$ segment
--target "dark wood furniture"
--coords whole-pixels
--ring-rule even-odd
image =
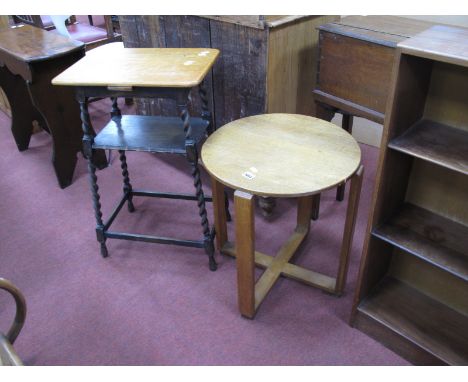
[[[42,29],[51,30],[55,28],[54,24],[50,16],[46,15],[14,15],[12,16],[14,24],[25,24],[38,27]]]
[[[122,40],[121,35],[114,31],[112,20],[110,15],[104,15],[104,27],[96,26],[87,23],[83,23],[76,21],[66,24],[66,29],[70,38],[85,43],[87,51],[101,45]]]
[[[74,86],[80,104],[83,129],[83,150],[87,159],[97,227],[96,228],[97,239],[101,247],[101,256],[108,257],[106,239],[111,238],[204,248],[209,258],[209,268],[214,271],[218,267],[214,258],[214,231],[210,229],[205,206],[206,201],[211,199],[204,196],[199,170],[198,153],[200,143],[213,128],[206,92],[202,86],[202,82],[219,55],[219,51],[212,49],[178,49],[162,48],[138,49],[124,48],[119,42],[98,47],[81,60],[53,79],[53,85]],[[126,204],[130,212],[134,211],[133,198],[140,196],[192,200],[197,201],[202,229],[203,240],[188,240],[111,231],[110,227],[122,207]],[[134,190],[130,182],[125,151],[140,151],[156,153],[172,153],[186,156],[194,181],[195,195],[143,191]],[[95,168],[92,160],[97,149],[119,150],[123,179],[123,197],[107,221],[103,222]],[[117,97],[149,97],[170,99],[178,106],[180,117],[142,116],[122,116],[117,106]],[[113,101],[111,121],[95,137],[90,129],[90,122],[88,110],[88,98],[95,97],[111,97]],[[202,117],[190,117],[188,109],[192,89],[198,89],[202,100]],[[114,64],[108,65],[109,60]]]
[[[315,83],[318,33],[316,29],[319,25],[339,19],[337,16],[176,16],[119,16],[121,30],[125,47],[202,47],[220,49],[221,56],[206,80],[206,85],[209,103],[213,110],[215,127],[243,117],[260,114],[277,112],[315,115],[315,107],[311,93]],[[137,114],[146,115],[173,115],[176,111],[173,105],[163,100],[144,99],[136,101]],[[264,214],[269,215],[274,207],[274,199],[259,198]],[[195,96],[193,102],[192,115],[199,115],[201,100]]]
[[[353,325],[409,360],[417,364],[443,364],[468,365],[468,205],[467,201],[468,177],[468,29],[435,26],[398,44],[384,127],[377,179],[372,202],[372,211],[368,226],[351,321]]]
[[[313,92],[316,105],[316,117],[330,121],[336,112],[343,114],[342,128],[351,133],[353,125],[353,116],[362,117],[383,124],[386,104],[389,93],[391,73],[393,69],[395,49],[397,44],[429,28],[435,24],[429,22],[394,16],[349,16],[337,21],[319,26],[319,50],[316,88]],[[337,190],[336,200],[344,200],[345,185],[341,185]]]
[[[119,33],[115,33],[111,16],[103,16],[104,20],[104,27],[95,26],[93,25],[91,16],[87,16],[91,23],[82,23],[76,20],[75,14],[70,16],[56,16],[56,21],[63,18],[63,22],[66,26],[67,33],[66,37],[82,42],[86,44],[86,49],[89,50],[97,46],[116,41],[121,41],[121,36]],[[13,18],[14,22],[18,24],[25,24],[48,30],[52,30],[56,29],[53,17],[46,15],[24,15],[20,16],[15,15]]]
[[[248,117],[229,123],[212,134],[203,145],[201,155],[205,167],[212,177],[217,248],[223,253],[236,257],[239,311],[244,317],[253,318],[259,306],[280,276],[287,277],[341,296],[344,289],[348,266],[348,262],[358,208],[363,172],[360,149],[353,137],[333,124],[316,118],[302,115],[275,113]],[[315,197],[322,191],[335,187],[346,179],[351,179],[351,188],[338,269],[334,278],[294,264],[289,262],[309,233]],[[297,225],[292,234],[274,257],[255,251],[254,196],[298,198]],[[227,233],[224,186],[236,189],[234,195],[236,228],[235,243],[229,242]],[[266,269],[255,284],[255,265]]]
[[[334,22],[319,26],[319,54],[316,86],[313,92],[316,104],[318,117],[330,120],[335,112],[366,118],[383,125],[386,105],[390,89],[390,83],[394,62],[395,49],[398,43],[410,38],[434,25],[430,22],[394,16],[349,16]]]
[[[4,290],[10,294],[14,298],[16,305],[16,311],[14,320],[6,335],[0,332],[0,366],[19,366],[24,365],[16,353],[12,345],[13,345],[21,330],[24,324],[26,316],[26,304],[25,299],[21,291],[17,288],[9,281],[3,278],[0,278],[0,289]]]
[[[28,148],[33,127],[32,123],[35,119],[47,131],[51,134],[53,141],[52,163],[60,186],[63,188],[71,184],[74,170],[77,159],[76,155],[81,149],[81,142],[82,132],[79,117],[80,112],[71,89],[52,87],[51,79],[84,56],[84,47],[83,43],[28,25],[23,25],[13,28],[0,29],[0,85],[4,90],[10,104],[12,116],[12,132],[19,150],[22,151]],[[101,168],[106,165],[104,151],[95,155],[95,165]]]

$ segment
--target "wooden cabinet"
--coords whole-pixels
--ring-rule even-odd
[[[221,126],[233,120],[252,115],[275,112],[285,112],[315,115],[312,91],[315,87],[318,32],[316,28],[322,24],[336,20],[338,16],[119,16],[124,43],[126,47],[209,47],[218,49],[222,52],[210,76],[206,78],[209,100],[213,107],[216,126]],[[154,100],[137,100],[137,110],[138,114],[162,115],[174,115],[175,107],[170,101]],[[192,114],[198,114],[200,100],[194,94]]]
[[[435,26],[397,45],[396,59],[383,135],[378,174],[359,277],[351,323],[398,353],[417,364],[468,364],[468,113],[468,30],[441,26]]]
[[[318,62],[319,68],[314,96],[319,105],[326,105],[328,110],[338,111],[356,116],[363,117],[382,124],[384,120],[385,108],[390,89],[395,50],[398,43],[402,42],[431,27],[434,23],[394,16],[348,16],[340,20],[323,25],[319,27],[319,45],[320,53]],[[332,116],[325,110],[318,110],[320,118],[331,120]],[[321,115],[322,111],[326,113]]]

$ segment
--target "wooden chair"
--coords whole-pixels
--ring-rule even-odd
[[[57,29],[57,32],[71,38],[82,42],[86,44],[86,50],[114,41],[121,41],[121,35],[114,32],[111,16],[104,16],[105,28],[98,27],[91,24],[81,23],[77,21],[74,15],[61,16],[35,15],[14,15],[13,19],[15,23],[22,23],[38,27],[42,29],[49,30]]]
[[[50,17],[51,16],[43,15],[13,15],[13,21],[17,24],[26,24],[38,27],[42,29],[51,30],[55,28],[55,27]]]
[[[89,50],[101,45],[111,42],[117,41],[121,41],[121,35],[114,32],[111,16],[104,16],[105,24],[105,28],[98,27],[90,24],[82,23],[77,21],[67,24],[67,21],[70,16],[57,16],[50,16],[58,32],[63,35],[82,42],[86,44],[86,49]]]
[[[26,303],[23,294],[8,280],[0,278],[0,288],[6,291],[12,295],[16,303],[16,312],[14,321],[6,335],[0,332],[0,366],[21,366],[23,364],[14,350],[12,345],[18,336],[24,324],[26,315]]]

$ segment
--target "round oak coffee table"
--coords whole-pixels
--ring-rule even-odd
[[[236,257],[239,310],[244,317],[253,318],[259,305],[280,276],[288,277],[337,295],[343,292],[357,213],[363,173],[360,148],[352,136],[336,125],[313,117],[293,114],[264,114],[236,120],[224,126],[211,135],[204,144],[201,151],[202,160],[212,179],[213,197],[217,248],[223,253]],[[314,202],[322,192],[343,183],[351,179],[351,184],[337,277],[333,278],[293,264],[288,262],[309,232],[311,218],[314,208]],[[293,233],[274,257],[255,251],[254,210],[254,196],[298,198],[297,225]],[[228,242],[224,186],[235,189],[234,198],[236,243]],[[256,284],[254,274],[255,264],[266,269]]]

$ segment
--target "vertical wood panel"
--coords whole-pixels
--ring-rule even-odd
[[[213,70],[215,81],[214,86],[215,108],[216,125],[221,126],[231,121],[251,115],[261,114],[265,112],[266,102],[267,31],[218,21],[210,20],[212,47],[221,50],[221,55]]]
[[[277,28],[271,28],[268,43],[268,61],[267,84],[268,93],[267,112],[272,113],[277,112],[296,113],[308,115],[315,115],[315,104],[313,100],[312,91],[315,87],[317,67],[318,49],[318,32],[316,28],[320,25],[337,20],[338,16],[311,16],[307,18],[302,18],[297,21],[283,25]]]
[[[425,109],[424,116],[426,118],[458,128],[468,131],[468,113],[466,113],[468,94],[468,68],[438,62],[433,65],[432,76]]]
[[[195,16],[163,16],[164,20],[164,31],[166,47],[177,48],[210,48],[210,39],[209,20]],[[153,114],[172,115],[177,115],[175,103],[167,100],[161,100],[159,104],[152,107]],[[201,116],[202,104],[197,89],[193,89],[191,96],[192,103],[189,111],[192,116]],[[207,93],[210,110],[213,110],[212,79],[212,71],[210,71],[205,78],[204,85]]]
[[[426,262],[397,249],[394,249],[393,259],[390,269],[390,274],[417,289],[424,291],[425,294],[462,313],[468,316],[468,291],[465,281],[435,267]]]
[[[413,166],[406,196],[406,200],[411,203],[465,225],[468,225],[468,204],[467,200],[468,188],[468,177],[464,175],[421,160],[415,159]]]
[[[219,127],[235,119],[267,112],[297,112],[303,114],[313,114],[314,107],[312,93],[315,80],[317,45],[318,36],[315,26],[336,19],[336,16],[304,16],[291,22],[287,16],[275,17],[289,20],[283,23],[279,22],[273,26],[262,28],[236,24],[216,17],[190,16],[174,16],[121,16],[122,32],[124,42],[126,47],[208,47],[220,49],[221,54],[211,73],[207,78],[208,99],[213,106],[215,126]],[[137,112],[141,114],[174,114],[175,108],[166,102],[152,101],[152,105],[137,102]],[[198,97],[194,95],[194,116],[199,113]],[[269,44],[269,35],[276,36],[277,41]]]

